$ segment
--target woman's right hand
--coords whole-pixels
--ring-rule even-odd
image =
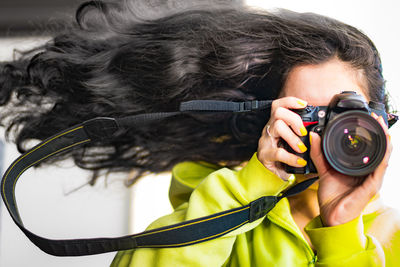
[[[281,163],[285,163],[294,167],[303,167],[306,165],[306,161],[302,158],[294,154],[290,153],[278,145],[280,138],[286,141],[293,150],[299,153],[304,153],[307,149],[303,142],[298,137],[307,135],[307,131],[303,124],[301,116],[288,109],[300,109],[306,107],[307,102],[295,97],[284,97],[273,101],[271,108],[271,116],[263,131],[258,143],[258,149],[257,153],[258,159],[265,167],[277,175],[283,180],[287,180],[290,176],[283,168]]]

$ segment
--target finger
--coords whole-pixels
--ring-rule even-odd
[[[379,116],[377,120],[378,120],[378,121],[382,127],[386,135],[387,133],[388,135],[388,128],[382,116]]]
[[[307,106],[307,102],[301,99],[294,97],[288,96],[290,97],[285,97],[277,99],[272,102],[271,108],[271,112],[275,110],[279,107],[281,107],[289,109],[299,109],[304,108]]]
[[[258,158],[263,164],[265,166],[269,169],[271,169],[267,166],[269,166],[274,162],[280,162],[295,167],[303,167],[308,164],[307,163],[304,159],[286,151],[284,148],[279,147],[272,147],[274,148],[269,147],[268,149],[261,149],[257,150]],[[259,147],[265,147],[265,143],[269,143],[272,141],[270,140],[260,140],[263,138],[260,138],[259,145]]]
[[[361,195],[364,195],[370,199],[375,195],[377,194],[383,183],[383,179],[388,166],[388,164],[391,152],[391,146],[387,146],[387,151],[384,158],[377,168],[371,174],[367,176],[363,183],[358,189],[362,192]]]
[[[296,113],[286,108],[282,107],[279,107],[275,109],[271,115],[272,118],[276,120],[280,120],[284,121],[287,125],[291,127],[294,133],[295,133],[299,136],[303,136],[307,135],[307,131],[303,124],[303,122],[299,114]]]
[[[374,171],[372,174],[372,177],[368,180],[372,180],[370,182],[374,183],[376,188],[379,189],[382,183],[383,179],[383,177],[389,164],[389,160],[393,149],[393,146],[390,139],[390,135],[386,132],[386,137],[387,145],[385,155],[382,161]],[[385,123],[382,117],[378,117],[381,118],[382,123]]]
[[[391,138],[389,133],[388,128],[382,116],[379,116],[377,120],[379,120],[378,121],[382,127],[385,133],[386,137],[387,144],[386,153],[383,161],[385,161],[385,159],[388,163],[393,147],[393,146],[391,142]]]
[[[304,159],[293,154],[289,152],[282,148],[278,148],[275,150],[273,162],[274,161],[278,161],[294,167],[303,167],[307,165],[307,163]]]
[[[371,112],[371,116],[378,121],[381,126],[383,129],[386,135],[387,133],[388,135],[388,127],[385,122],[382,116],[379,116],[373,112]]]
[[[390,157],[393,148],[393,144],[392,146],[390,135],[388,131],[388,128],[382,116],[378,116],[374,113],[372,111],[371,116],[372,116],[377,120],[382,127],[385,133],[386,137],[387,145],[385,154],[384,158],[381,163],[374,172],[375,175],[375,173],[379,176],[383,176],[386,170]]]
[[[374,171],[369,175],[367,177],[362,185],[359,189],[365,195],[371,198],[378,192],[382,185],[384,176],[386,171],[389,164],[390,155],[391,155],[393,147],[388,130],[388,128],[382,116],[378,116],[372,112],[371,115],[373,117],[379,122],[385,132],[386,136],[387,145],[385,155],[382,161]]]
[[[389,158],[393,148],[391,141],[391,138],[388,129],[388,127],[385,122],[382,116],[379,116],[372,112],[371,115],[374,119],[375,118],[382,127],[385,133],[386,137],[387,144],[386,153],[384,158],[383,161],[387,160],[388,163],[389,159]]]
[[[280,120],[276,120],[271,126],[269,129],[270,134],[275,137],[280,137],[287,142],[292,149],[298,153],[303,153],[307,151],[307,147],[305,145],[301,140],[289,127],[284,121]]]
[[[299,109],[307,107],[307,102],[301,99],[294,97],[284,97],[273,101],[271,108],[271,118],[272,120],[276,119],[280,119],[286,122],[293,130],[297,135],[302,136],[306,135],[307,131],[303,124],[300,116],[294,112],[287,109]]]
[[[310,140],[310,156],[316,168],[318,173],[321,174],[325,173],[330,167],[328,163],[325,159],[321,148],[321,137],[317,134],[313,132],[309,132]]]

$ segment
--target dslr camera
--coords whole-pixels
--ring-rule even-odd
[[[351,176],[364,176],[374,171],[383,159],[385,154],[387,145],[385,133],[381,126],[374,118],[370,116],[371,112],[383,117],[387,125],[388,123],[384,104],[371,101],[367,103],[364,97],[352,91],[346,91],[335,95],[331,100],[328,106],[308,106],[303,109],[292,110],[301,116],[304,125],[308,132],[316,132],[322,137],[322,151],[328,163],[337,171],[343,174]],[[309,149],[304,153],[297,153],[283,140],[283,147],[289,152],[304,158],[307,162],[306,167],[294,167],[284,164],[285,171],[289,173],[299,174],[316,173],[316,169],[309,155]],[[303,143],[310,148],[309,135],[300,137]]]

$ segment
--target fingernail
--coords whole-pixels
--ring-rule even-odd
[[[302,135],[303,136],[307,135],[307,131],[305,127],[303,125],[300,129],[300,131]]]
[[[308,103],[302,100],[297,100],[297,103],[302,106],[305,107],[307,104]]]
[[[307,151],[307,147],[305,146],[303,142],[299,142],[297,145],[303,154],[305,151]]]
[[[312,143],[312,136],[310,132],[309,139],[311,145]]]
[[[301,165],[303,167],[307,165],[307,163],[304,159],[300,158],[297,159],[297,164]]]

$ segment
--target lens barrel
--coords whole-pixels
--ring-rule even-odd
[[[355,176],[364,176],[374,171],[383,159],[385,154],[387,145],[385,133],[380,124],[365,111],[351,110],[339,114],[333,117],[328,123],[323,136],[322,147],[325,157],[331,166],[336,170],[346,175]]]

